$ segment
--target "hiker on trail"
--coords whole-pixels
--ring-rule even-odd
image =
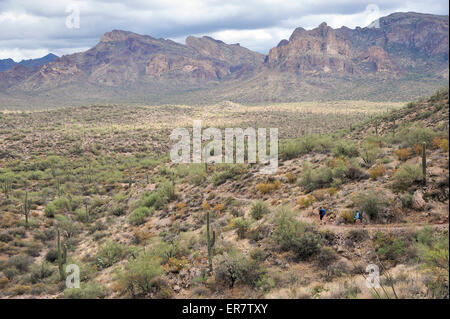
[[[362,214],[357,210],[355,214],[355,222],[362,222]]]
[[[321,221],[325,215],[326,212],[324,208],[321,206],[319,209],[319,215]]]

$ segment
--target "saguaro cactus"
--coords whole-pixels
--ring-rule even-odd
[[[25,216],[25,221],[27,227],[29,223],[29,221],[28,221],[30,210],[30,201],[28,199],[28,192],[25,193],[25,198],[23,206],[23,213]]]
[[[63,245],[63,251],[61,251],[61,247],[60,232],[58,228],[57,231],[57,247],[58,259],[57,259],[60,277],[61,281],[65,279],[65,275],[63,267],[64,265],[67,261],[67,249],[66,245]]]
[[[395,135],[395,129],[396,125],[395,118],[393,118],[392,133],[394,137]]]
[[[86,218],[86,222],[89,222],[90,217],[89,215],[89,211],[88,204],[86,201],[85,206]]]
[[[425,186],[426,184],[426,144],[424,141],[422,144],[422,181]]]
[[[215,232],[213,229],[212,233],[212,237],[211,239],[210,222],[210,214],[209,209],[206,213],[207,223],[207,230],[206,228],[207,234],[207,245],[208,253],[209,271],[212,272],[213,270],[212,262],[213,254],[213,249],[215,242]]]

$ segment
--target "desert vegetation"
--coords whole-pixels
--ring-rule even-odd
[[[0,113],[0,294],[4,298],[34,297],[81,298],[212,298],[216,297],[321,298],[448,298],[448,90],[444,89],[407,105],[358,102],[338,103],[332,106],[302,103],[239,107],[231,104],[203,107],[173,106],[96,106],[33,112]],[[275,175],[260,175],[258,164],[172,164],[168,157],[170,146],[169,135],[172,127],[190,127],[194,118],[202,118],[205,126],[280,127],[280,165]],[[380,265],[382,289],[369,289],[365,284],[365,269],[368,264]],[[65,265],[79,265],[81,288],[64,288]],[[320,206],[327,210],[324,221],[320,222],[317,213]],[[362,222],[355,223],[355,210],[362,212]]]

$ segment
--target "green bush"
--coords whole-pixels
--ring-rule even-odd
[[[234,219],[234,226],[236,227],[237,231],[238,238],[241,239],[245,238],[248,231],[250,227],[250,223],[245,219],[241,217],[239,217]]]
[[[152,212],[149,208],[145,207],[139,207],[132,211],[132,212],[129,217],[129,222],[134,225],[138,225],[142,224],[145,220],[145,218],[149,216]]]
[[[295,220],[291,211],[283,207],[278,210],[276,217],[276,228],[273,234],[273,240],[280,245],[282,250],[290,250],[294,252],[299,259],[306,259],[317,254],[320,250],[321,236],[315,232],[311,226],[305,223]]]
[[[360,193],[353,199],[354,202],[361,212],[366,215],[372,220],[376,220],[379,216],[389,204],[383,195],[376,191],[373,190]]]
[[[32,262],[32,258],[30,256],[24,255],[16,255],[18,256],[13,256],[8,259],[7,264],[6,262],[7,267],[12,267],[16,269],[20,272],[22,273],[28,271],[29,267],[30,266]]]
[[[375,235],[373,240],[375,245],[376,252],[381,259],[395,261],[393,262],[398,262],[401,257],[405,254],[406,248],[405,243],[401,240],[392,236],[391,234],[386,234],[382,232],[378,231]]]
[[[54,217],[57,212],[57,209],[55,205],[51,202],[47,204],[44,210],[46,217]]]
[[[66,288],[64,291],[64,297],[68,299],[101,299],[105,298],[108,294],[107,289],[103,287],[96,283],[91,283],[87,284],[81,283],[79,288]]]
[[[328,247],[324,247],[320,249],[320,253],[317,256],[317,264],[320,268],[324,268],[325,269],[334,263],[338,258],[337,254],[336,253],[332,248]]]
[[[298,157],[309,153],[313,151],[321,152],[325,152],[330,149],[332,144],[332,140],[330,136],[323,135],[311,134],[312,135],[307,135],[299,139],[289,140],[285,141],[280,144],[280,157],[286,160]]]
[[[99,250],[96,257],[96,264],[99,269],[107,268],[111,266],[117,262],[127,257],[131,250],[127,246],[114,242],[109,242],[102,246]]]
[[[448,232],[440,235],[436,238],[430,239],[420,244],[419,249],[419,254],[422,261],[424,270],[427,275],[427,279],[425,283],[430,293],[432,298],[443,299],[449,299],[449,237]]]
[[[232,252],[219,255],[214,258],[215,270],[215,278],[217,283],[227,286],[231,288],[237,283],[255,286],[256,284],[263,274],[263,272],[260,268],[257,262],[248,258],[236,251],[232,251]]]
[[[413,195],[409,193],[404,193],[400,198],[402,203],[402,207],[405,208],[410,208],[412,207],[413,199]]]
[[[118,285],[123,292],[127,292],[134,297],[139,296],[143,296],[151,292],[154,288],[158,288],[157,278],[164,273],[164,271],[161,265],[161,259],[150,253],[141,252],[136,259],[129,261],[125,267],[125,270],[118,274]]]
[[[416,182],[422,180],[422,172],[420,167],[416,164],[404,164],[394,173],[393,177],[393,188],[398,191],[406,190]]]
[[[315,169],[311,169],[308,165],[303,173],[300,181],[300,185],[308,192],[317,189],[326,187],[330,185],[333,181],[333,170],[328,167],[322,167]]]
[[[226,180],[230,179],[234,179],[238,176],[242,174],[244,171],[244,169],[242,165],[232,164],[224,166],[223,171],[215,172],[213,175],[212,179],[213,183],[217,186],[223,184]]]
[[[253,219],[258,220],[262,218],[265,215],[270,213],[270,211],[267,204],[263,201],[261,201],[259,200],[253,203],[252,203],[250,212]]]
[[[47,261],[43,261],[40,265],[34,265],[31,267],[30,274],[30,280],[32,284],[35,284],[41,281],[46,278],[50,277],[53,273],[53,271],[50,267],[50,265]]]
[[[412,147],[417,144],[421,145],[424,141],[427,145],[431,145],[432,140],[437,134],[431,129],[424,127],[409,127],[411,128],[406,128],[400,131],[398,138],[402,141],[402,147],[406,148],[407,147]]]
[[[341,140],[336,143],[332,151],[335,156],[338,157],[344,156],[345,157],[355,157],[359,155],[359,152],[357,146],[354,142],[344,141],[346,140]]]

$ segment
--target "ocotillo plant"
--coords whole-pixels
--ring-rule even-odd
[[[63,245],[63,252],[61,252],[61,247],[60,232],[58,228],[57,231],[57,253],[58,259],[57,259],[60,277],[61,281],[65,279],[65,276],[63,267],[64,265],[67,261],[67,250],[66,245]]]
[[[423,184],[426,185],[426,143],[424,142],[423,141],[422,146],[422,180]]]
[[[206,213],[207,221],[207,230],[206,228],[207,234],[207,245],[208,253],[209,271],[212,272],[213,270],[212,260],[213,256],[213,249],[215,242],[215,232],[213,229],[212,233],[212,237],[211,239],[210,232],[210,212],[208,209]]]
[[[395,129],[396,125],[395,118],[393,118],[392,133],[394,137],[395,135]]]
[[[378,121],[375,121],[375,131],[377,138],[378,136]]]
[[[23,212],[25,216],[25,222],[27,227],[28,227],[29,221],[28,221],[30,210],[30,201],[28,199],[28,192],[25,193],[25,198],[23,206]]]

